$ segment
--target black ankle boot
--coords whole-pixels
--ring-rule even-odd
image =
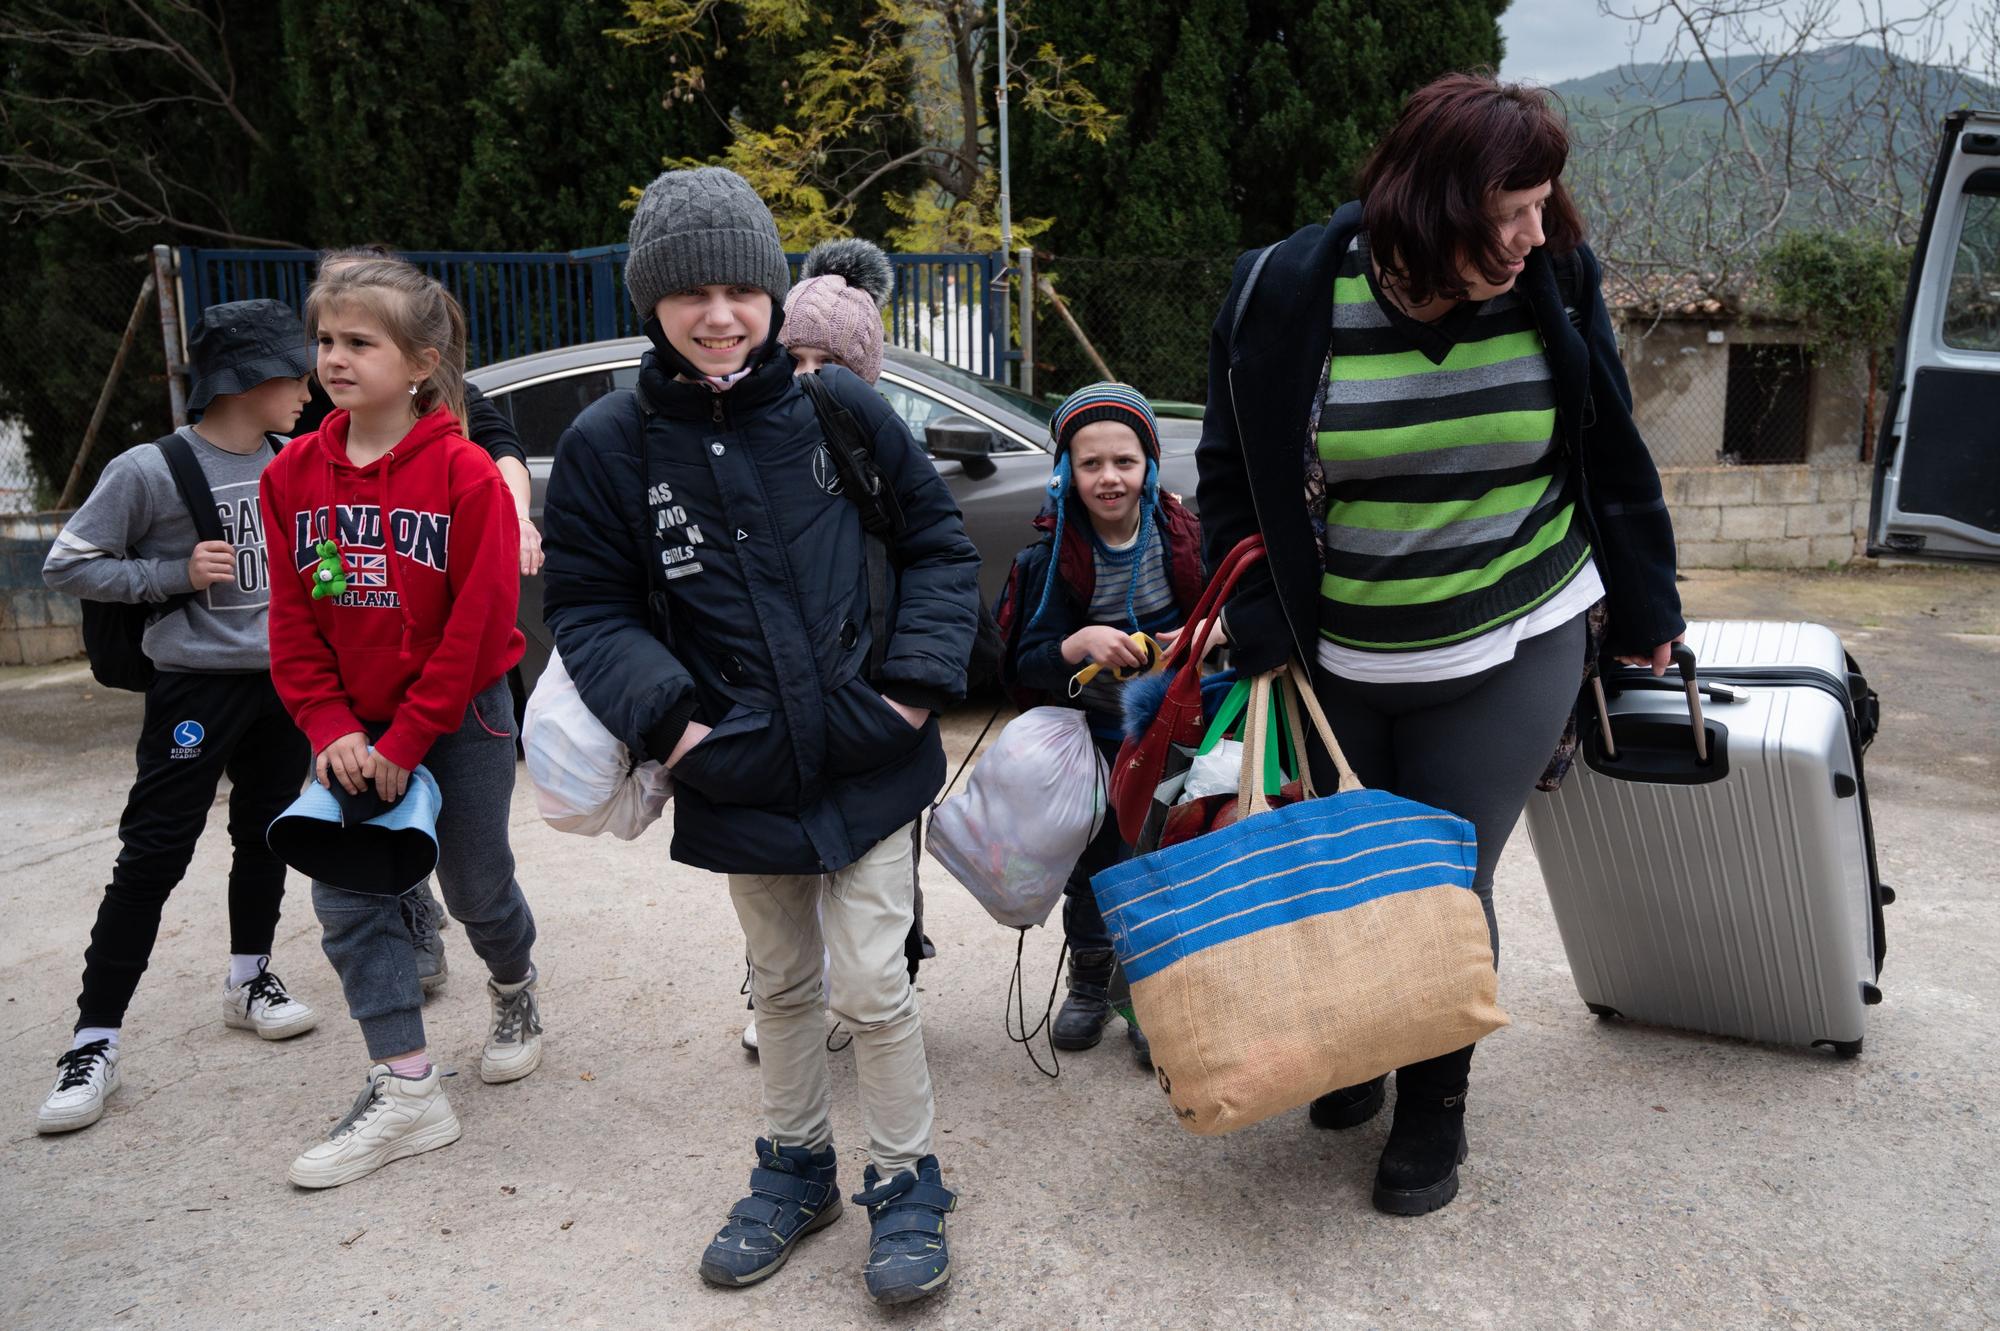
[[[1333,1130],[1348,1129],[1369,1121],[1380,1111],[1385,1099],[1386,1074],[1364,1083],[1334,1091],[1313,1100],[1309,1108],[1310,1121],[1315,1128]]]
[[[1373,1196],[1375,1208],[1391,1215],[1423,1215],[1446,1206],[1456,1196],[1459,1187],[1458,1166],[1468,1156],[1464,1120],[1472,1046],[1398,1071],[1398,1089],[1389,1138],[1381,1155]]]
[[[1088,1049],[1099,1043],[1104,1028],[1113,1014],[1108,988],[1114,955],[1109,949],[1071,953],[1068,980],[1068,993],[1050,1028],[1050,1041],[1057,1050],[1074,1051]]]

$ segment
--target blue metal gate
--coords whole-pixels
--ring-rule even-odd
[[[468,315],[468,362],[474,367],[551,348],[641,334],[641,321],[624,292],[623,273],[626,246],[621,244],[559,253],[416,251],[402,255],[442,282],[459,299]],[[1002,309],[1003,294],[993,288],[1005,269],[1000,256],[981,254],[891,254],[897,282],[884,316],[888,341],[989,378],[999,378],[1009,355],[1005,318],[988,318]],[[201,309],[218,302],[263,297],[277,299],[302,310],[318,258],[313,250],[185,248],[179,251],[184,317],[191,322]],[[804,256],[789,255],[795,277]]]

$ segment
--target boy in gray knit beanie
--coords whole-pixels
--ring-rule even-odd
[[[834,1223],[843,1208],[824,1023],[829,1010],[851,1030],[867,1155],[854,1203],[869,1213],[863,1285],[879,1303],[928,1298],[951,1277],[945,1220],[956,1204],[935,1151],[935,1102],[906,942],[917,926],[917,822],[946,774],[936,713],[962,697],[979,614],[978,557],[949,488],[889,404],[841,369],[804,379],[777,346],[789,273],[773,217],[743,179],[723,169],[667,172],[647,187],[632,221],[626,282],[651,342],[633,391],[612,392],[585,409],[566,432],[547,486],[543,614],[588,705],[635,753],[666,764],[676,785],[672,858],[723,875],[743,932],[757,1017],[763,1124],[748,1185],[700,1256],[700,1279],[730,1289],[769,1279],[804,1239]],[[813,399],[820,388],[859,430],[902,521],[886,540],[888,587],[869,571],[868,536]],[[636,414],[642,460],[634,467],[630,439]]]
[[[789,267],[771,213],[747,182],[726,168],[707,167],[663,173],[646,188],[632,218],[624,279],[639,314],[658,320],[663,354],[678,374],[725,389],[766,356],[773,341],[774,314],[790,288]]]

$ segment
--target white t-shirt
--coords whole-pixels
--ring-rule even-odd
[[[1604,596],[1605,590],[1593,558],[1561,590],[1536,609],[1488,632],[1457,643],[1417,651],[1381,652],[1353,649],[1321,639],[1318,645],[1319,664],[1336,677],[1364,683],[1415,683],[1469,677],[1513,659],[1520,642],[1557,628],[1583,613]]]

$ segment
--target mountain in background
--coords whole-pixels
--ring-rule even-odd
[[[1772,234],[1806,227],[1865,232],[1909,243],[1915,238],[1944,114],[1971,105],[2000,106],[2000,90],[1958,68],[1902,61],[1874,45],[1844,44],[1785,58],[1750,53],[1719,59],[1714,68],[1743,108],[1744,133],[1739,133],[1707,65],[1694,61],[1631,65],[1552,86],[1565,104],[1574,139],[1570,183],[1589,202],[1606,250],[1627,261],[1683,274],[1741,271]]]
[[[1878,95],[1885,83],[1894,79],[1903,85],[1896,98],[1905,104],[1937,107],[1939,113],[1967,105],[2000,106],[2000,90],[1952,67],[1894,62],[1883,48],[1859,44],[1832,46],[1774,63],[1772,57],[1754,53],[1723,57],[1715,67],[1731,88],[1751,92],[1745,104],[1759,118],[1781,117],[1795,85],[1802,94],[1801,109],[1832,112]],[[1551,85],[1551,90],[1561,96],[1575,119],[1614,114],[1644,104],[1661,107],[1687,102],[1675,109],[1696,117],[1724,115],[1714,76],[1698,61],[1630,65]]]

